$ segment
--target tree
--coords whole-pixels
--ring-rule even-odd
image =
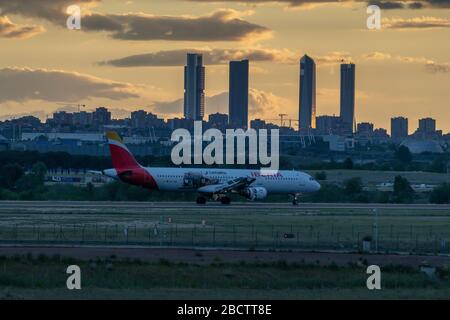
[[[34,176],[36,177],[37,181],[38,181],[42,184],[44,183],[46,172],[47,174],[47,169],[46,165],[42,162],[38,162],[34,164],[31,171]]]
[[[322,172],[317,172],[315,175],[315,179],[320,181],[324,181],[327,180],[327,173],[324,171],[320,171]]]
[[[343,202],[345,199],[344,190],[338,186],[334,184],[324,184],[320,190],[319,191],[309,195],[305,196],[306,201],[316,202],[331,203]]]
[[[15,185],[18,180],[22,177],[24,173],[23,169],[20,165],[16,164],[7,164],[0,168],[0,186],[10,189],[14,188]]]
[[[21,178],[17,180],[16,186],[19,191],[29,191],[44,185],[45,177],[46,171],[47,173],[47,168],[44,163],[40,162],[36,162],[33,166],[30,173],[21,177]]]
[[[445,183],[433,189],[430,195],[430,203],[441,204],[446,204],[450,203],[450,185],[449,183]]]
[[[394,190],[393,194],[394,198],[394,202],[400,203],[411,202],[413,199],[414,191],[411,186],[409,182],[406,178],[404,178],[401,176],[397,176],[395,177],[394,186]]]
[[[413,158],[411,153],[408,147],[404,146],[401,146],[397,149],[396,154],[396,158],[401,162],[405,164],[407,164],[411,162]]]
[[[346,158],[343,164],[345,169],[350,170],[354,168],[354,164],[352,159],[349,157],[347,158]]]
[[[345,181],[344,183],[345,187],[344,188],[346,193],[352,195],[361,193],[363,190],[363,183],[361,178],[357,177],[356,178],[352,178]]]
[[[439,173],[446,173],[447,169],[447,163],[448,161],[446,157],[444,156],[438,156],[440,157],[436,157],[430,165],[428,169],[429,171]]]

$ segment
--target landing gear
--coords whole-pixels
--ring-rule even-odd
[[[225,197],[221,197],[220,200],[221,204],[224,205],[230,205],[231,201],[232,200],[228,197],[224,196]]]
[[[298,206],[299,204],[299,196],[301,195],[296,194],[294,195],[293,196],[293,200],[292,202],[293,206]]]
[[[205,197],[199,196],[198,198],[197,196],[196,202],[197,204],[202,205],[206,204],[207,200]]]

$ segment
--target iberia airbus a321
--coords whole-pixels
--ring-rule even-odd
[[[203,168],[172,168],[144,167],[139,164],[116,132],[108,132],[107,136],[114,169],[103,170],[101,174],[130,184],[143,187],[151,190],[168,191],[178,191],[183,192],[190,191],[198,193],[197,204],[205,204],[207,200],[218,201],[225,205],[230,204],[230,193],[236,193],[252,201],[263,200],[270,194],[288,194],[294,197],[293,204],[298,205],[298,196],[307,193],[317,192],[320,188],[320,184],[308,174],[296,171],[278,171],[274,174],[263,174],[258,170]]]

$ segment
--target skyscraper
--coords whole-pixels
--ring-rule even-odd
[[[249,60],[243,60],[241,61],[231,61],[230,64],[229,87],[229,124],[234,128],[248,128],[248,106],[249,84]]]
[[[184,95],[184,118],[192,120],[203,120],[205,108],[205,97],[204,93],[205,85],[205,69],[203,65],[202,54],[187,54],[187,65],[185,66],[184,85],[185,92]]]
[[[355,64],[349,63],[351,64],[341,64],[341,74],[340,107],[340,116],[343,123],[346,129],[349,133],[353,133],[354,130],[355,118]]]
[[[300,63],[300,83],[299,106],[299,131],[307,131],[312,128],[316,128],[316,66],[314,60],[307,55],[306,55],[301,58]]]
[[[424,133],[435,133],[436,131],[436,120],[431,118],[425,118],[423,119],[419,119],[419,126],[418,131]]]
[[[391,138],[394,139],[403,139],[408,137],[408,119],[403,117],[397,117],[391,119]]]

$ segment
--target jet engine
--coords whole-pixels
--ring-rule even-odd
[[[245,189],[244,188],[243,194],[245,197],[252,201],[265,199],[268,195],[267,189],[263,187],[250,187]]]

